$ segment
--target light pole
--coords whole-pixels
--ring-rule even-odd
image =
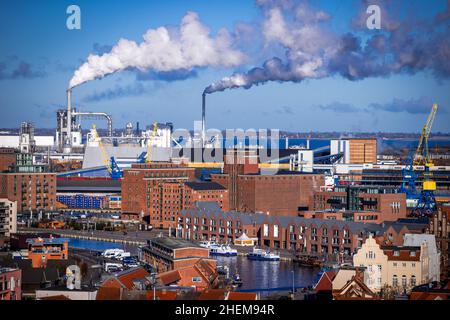
[[[292,272],[292,300],[294,300],[295,284],[294,270],[290,271]]]
[[[156,300],[156,277],[157,273],[151,273],[151,281],[153,288],[153,300]]]

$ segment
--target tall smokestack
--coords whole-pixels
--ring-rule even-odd
[[[205,121],[205,106],[206,94],[207,93],[203,92],[202,97],[202,133],[201,132],[202,147],[205,147],[206,138]]]
[[[68,89],[67,92],[67,138],[69,141],[69,145],[71,145],[71,121],[72,115],[71,96],[71,89]]]

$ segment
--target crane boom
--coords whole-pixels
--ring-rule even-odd
[[[112,168],[110,163],[108,154],[100,138],[96,129],[96,125],[94,124],[93,123],[92,128],[93,134],[95,139],[98,140],[99,146],[102,153],[102,159],[105,166],[107,170],[111,175],[112,171]]]
[[[154,137],[156,136],[157,132],[157,122],[154,122],[153,127],[153,131],[151,136],[150,139],[147,150],[147,154],[145,159],[145,163],[151,163],[151,149],[153,145]]]
[[[414,156],[414,165],[420,165],[431,166],[432,162],[430,158],[428,146],[428,140],[431,130],[436,114],[438,108],[438,104],[433,104],[431,111],[425,124],[423,127],[422,132],[416,152]]]

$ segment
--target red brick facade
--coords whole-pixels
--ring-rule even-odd
[[[0,172],[5,171],[9,171],[10,167],[15,165],[17,161],[16,150],[12,148],[0,148]]]
[[[183,182],[192,181],[195,176],[195,169],[169,163],[153,163],[151,164],[133,164],[131,169],[124,170],[124,175],[122,183],[122,211],[126,216],[130,216],[134,215],[136,219],[141,219],[146,216],[149,223],[160,228],[167,228],[175,226],[175,215],[182,207],[182,190]]]
[[[351,210],[355,212],[373,212],[378,214],[380,217],[371,222],[377,223],[385,221],[395,221],[400,218],[404,218],[407,216],[406,201],[406,194],[402,193],[373,193],[363,192],[357,193],[355,203],[350,206],[349,203],[350,200],[347,192],[341,191],[314,191],[312,198],[312,210],[316,211],[331,210],[340,210],[344,209]]]
[[[257,244],[264,247],[288,249],[311,253],[331,253],[339,251],[352,253],[361,245],[363,240],[372,230],[376,230],[378,226],[349,221],[309,219],[299,217],[275,216],[268,215],[225,212],[214,210],[197,209],[191,210],[185,210],[179,215],[177,232],[176,236],[193,240],[215,240],[223,243],[232,242],[244,232],[250,237],[258,238]]]
[[[21,300],[21,283],[22,273],[20,269],[0,268],[0,300]]]
[[[17,210],[20,212],[32,210],[37,211],[41,210],[46,211],[56,210],[56,173],[0,173],[0,198],[6,198],[12,201],[17,201]]]
[[[206,182],[192,182],[195,178],[195,169],[169,163],[159,163],[157,164],[139,164],[133,165],[131,169],[124,170],[124,178],[122,182],[122,206],[123,216],[129,219],[139,219],[146,218],[149,223],[159,228],[176,228],[176,223],[175,219],[177,215],[182,209],[191,208],[197,202],[215,201],[224,210],[228,210],[228,191],[220,185]]]
[[[297,216],[299,211],[308,209],[310,205],[310,199],[314,190],[318,190],[324,183],[324,177],[320,174],[281,174],[271,175],[249,174],[240,174],[236,175],[224,173],[225,174],[211,174],[212,180],[220,184],[229,189],[230,209],[242,212],[259,212],[272,215],[282,215]]]

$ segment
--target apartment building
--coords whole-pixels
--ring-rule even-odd
[[[0,237],[10,237],[11,234],[17,232],[17,201],[10,201],[7,199],[0,198]]]

